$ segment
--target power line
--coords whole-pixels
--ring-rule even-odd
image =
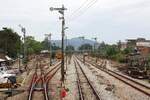
[[[85,9],[84,7],[84,9],[81,13],[81,14],[76,15],[72,20],[72,21],[78,18],[83,15],[87,10],[88,12],[88,8],[89,9],[99,0],[95,0],[89,4],[88,5]]]
[[[75,17],[74,15],[71,20],[72,21],[84,14],[87,10],[93,6],[98,0],[93,0],[87,4],[84,8],[82,7],[80,7],[80,9],[83,8],[82,13],[80,10],[80,13],[76,15],[74,13]],[[77,13],[77,10],[76,11]]]
[[[86,2],[90,1],[88,0],[87,0],[83,2],[79,8],[74,11],[71,15],[71,17],[77,13],[78,11],[84,7],[85,4],[86,6]]]

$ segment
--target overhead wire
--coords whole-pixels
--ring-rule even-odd
[[[87,4],[85,3],[89,1],[90,0],[86,0],[79,6],[81,7],[77,8],[73,13],[72,11],[71,17],[74,15]]]
[[[75,16],[73,20],[77,19],[78,18],[84,14],[84,12],[85,14],[87,10],[88,12],[88,8],[89,9],[99,0],[95,0],[85,8],[83,12],[82,10],[82,13],[78,15]]]
[[[72,14],[70,21],[73,21],[82,15],[90,8],[99,0],[93,0],[89,2],[88,1],[88,5],[86,2],[86,6],[84,8],[80,6],[75,12],[77,13],[79,9],[80,10],[78,14],[75,15],[74,13],[74,17]],[[82,10],[80,9],[83,8]],[[87,1],[89,0],[85,0]]]

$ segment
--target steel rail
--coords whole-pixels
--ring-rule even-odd
[[[76,58],[75,60],[81,71],[85,77],[88,83],[91,88],[93,93],[96,97],[97,100],[102,100],[100,96],[92,84],[83,70],[83,69],[80,64],[77,60]]]
[[[94,66],[100,70],[112,76],[126,84],[130,86],[139,91],[148,96],[150,96],[150,92],[148,91],[150,91],[150,87],[147,86],[132,79],[118,73],[109,69],[105,69],[101,68],[98,64],[93,63],[89,61],[85,63],[90,64],[93,66]],[[77,57],[77,59],[80,59],[81,61],[81,59]]]
[[[79,93],[79,100],[84,100],[83,92],[81,86],[81,82],[79,76],[79,74],[77,70],[77,66],[75,60],[74,62],[77,75],[77,82]]]
[[[31,83],[31,87],[30,85],[29,91],[28,100],[32,100],[32,98],[36,84],[41,80],[42,82],[42,86],[44,91],[43,92],[44,96],[44,100],[49,100],[48,93],[48,88],[47,84],[48,86],[47,81],[48,81],[51,79],[48,80],[48,74],[49,74],[54,70],[57,68],[57,71],[56,71],[53,73],[51,78],[55,75],[58,70],[59,65],[62,63],[58,63],[58,64],[53,67],[55,68],[52,68],[49,72],[48,71],[45,75],[42,68],[40,68],[41,74],[40,78],[39,76],[38,78],[36,72],[37,74],[37,67],[34,74],[37,76],[35,77],[33,77]]]

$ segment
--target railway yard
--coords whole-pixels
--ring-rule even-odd
[[[25,72],[23,77],[25,78],[21,81],[21,85],[17,88],[12,89],[12,93],[8,95],[5,95],[7,94],[1,92],[1,100],[7,99],[5,100],[58,100],[63,98],[63,100],[150,100],[150,84],[147,82],[137,79],[132,78],[120,72],[114,68],[111,68],[111,64],[110,64],[109,60],[103,59],[99,59],[96,64],[94,58],[90,57],[86,57],[84,62],[83,63],[82,55],[73,55],[69,60],[68,58],[67,65],[65,62],[65,70],[66,70],[64,83],[62,85],[61,78],[61,63],[59,60],[55,60],[52,65],[52,66],[49,67],[48,58],[45,58],[38,56],[31,60],[30,70],[29,73]],[[63,92],[65,92],[65,95],[63,95]]]
[[[0,76],[0,100],[150,100],[150,21],[150,0],[0,0]]]
[[[150,0],[1,0],[0,3],[0,78],[0,100],[150,100],[150,27],[149,19],[150,15]]]

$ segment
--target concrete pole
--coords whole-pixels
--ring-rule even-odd
[[[67,49],[66,51],[66,71],[67,69]],[[67,47],[67,35],[66,37],[66,49]],[[69,56],[69,55],[68,54],[68,56]]]
[[[24,59],[25,69],[27,66],[27,51],[26,38],[26,29],[20,25],[18,26],[20,27],[22,32],[23,32],[24,44],[24,48],[23,46],[24,50]]]
[[[51,36],[52,34],[50,32],[49,37],[49,41],[50,49],[49,47],[50,51],[50,66],[52,66],[52,55],[51,42]]]
[[[62,20],[62,33],[61,31],[62,35],[62,42],[61,47],[62,45],[61,50],[62,55],[61,68],[61,77],[62,75],[61,80],[63,84],[64,82],[64,42],[65,28],[65,24],[64,11],[67,10],[64,6],[63,4],[61,8],[55,8],[51,7],[50,9],[51,11],[55,10],[59,12],[59,13],[63,16],[59,18]]]
[[[91,38],[95,40],[93,48],[94,50],[93,49],[94,53],[95,58],[96,57],[95,61],[97,64],[97,57],[96,53],[97,55],[96,46],[97,42],[97,38],[95,37],[96,38]]]
[[[51,67],[52,63],[52,58],[51,57],[52,53],[51,44],[51,35],[53,34],[49,33],[51,34],[45,34],[46,37],[48,41],[47,40],[48,45],[46,46],[49,46],[49,62],[51,63],[49,63]]]
[[[65,35],[64,30],[65,23],[64,14],[64,9],[62,12],[62,45],[61,50],[62,48],[61,52],[62,50],[62,60],[61,64],[62,62],[61,66],[61,70],[62,78],[62,82],[64,82],[64,33]],[[61,7],[64,8],[64,6]]]

